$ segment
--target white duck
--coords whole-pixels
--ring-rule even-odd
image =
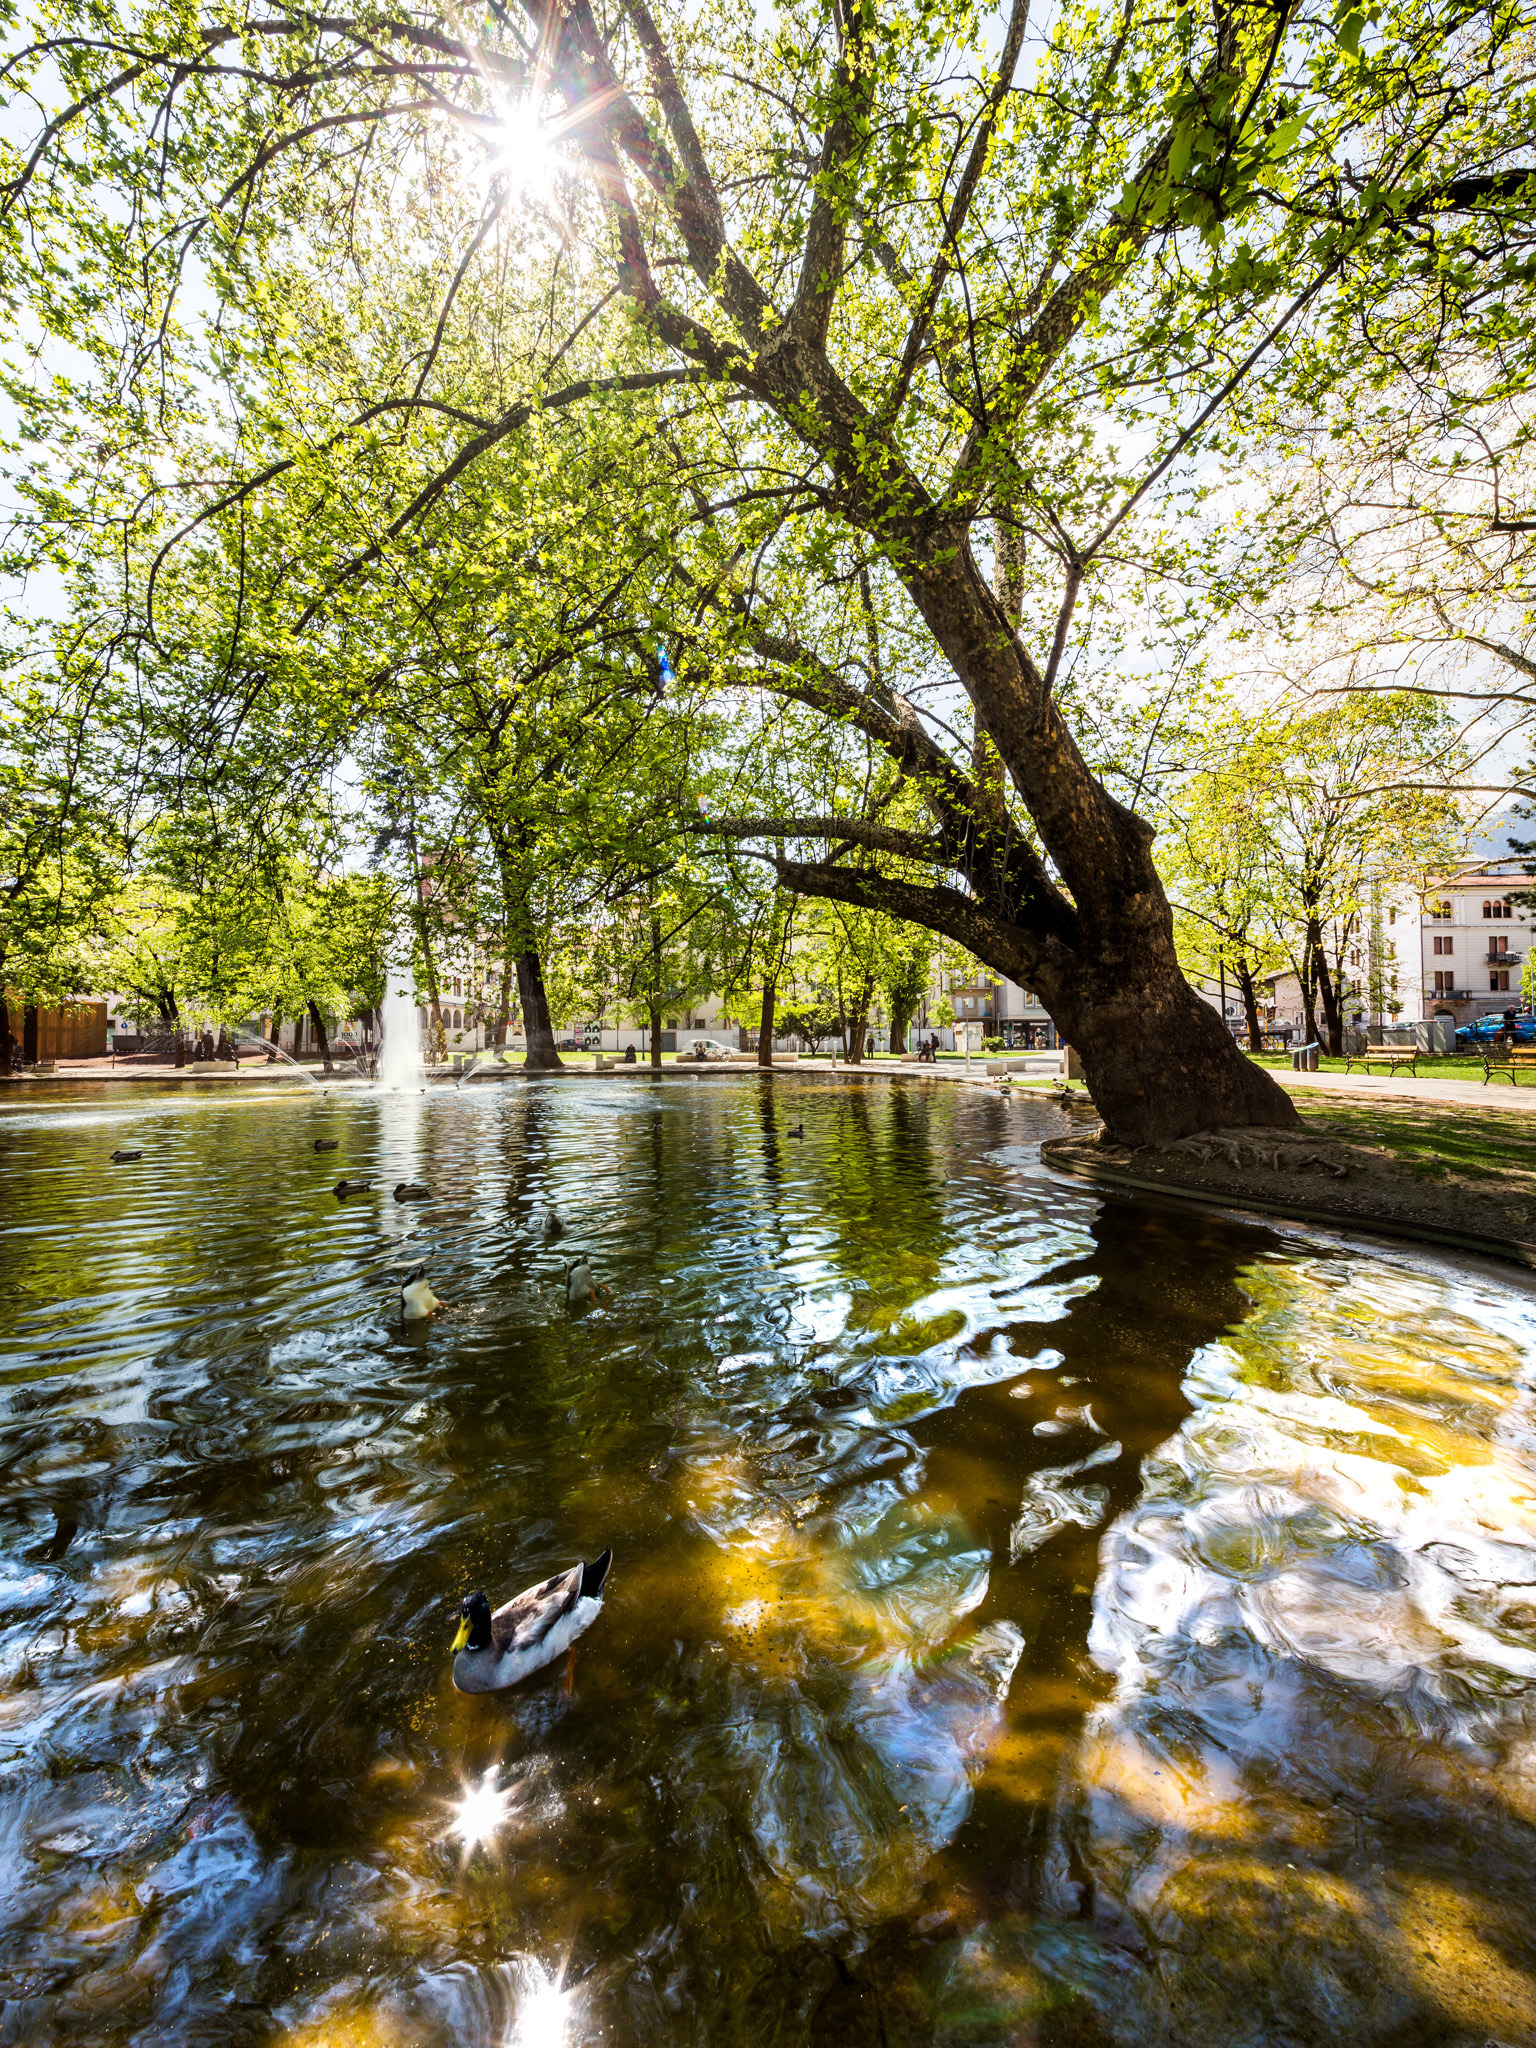
[[[407,1276],[400,1289],[401,1312],[403,1320],[418,1320],[430,1317],[436,1310],[448,1306],[433,1291],[425,1276],[425,1262],[418,1264]]]

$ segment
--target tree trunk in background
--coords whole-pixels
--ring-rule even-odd
[[[306,1006],[321,1053],[324,1072],[329,1073],[333,1070],[327,1032],[321,1012],[313,999],[306,999]]]
[[[760,1067],[771,1067],[776,995],[776,986],[773,980],[764,979],[758,1038],[757,1063]]]
[[[511,1012],[511,988],[513,968],[509,957],[503,960],[498,1005],[498,1017],[493,1029],[492,1045],[497,1048],[503,1048],[506,1044]]]
[[[873,985],[866,984],[859,992],[849,1024],[847,1057],[849,1064],[862,1064],[865,1056],[865,1046],[868,1033],[868,1013],[873,997]]]
[[[653,1069],[660,1070],[662,1062],[661,1033],[662,1014],[659,1001],[662,954],[661,933],[659,917],[653,909],[650,920],[651,960],[650,982],[653,995],[647,999],[651,1023],[651,1049],[650,1060]]]
[[[1329,970],[1324,946],[1320,934],[1315,945],[1314,957],[1316,964],[1318,990],[1322,1003],[1324,1049],[1334,1057],[1342,1054],[1342,1015],[1339,997]]]
[[[10,1076],[13,1070],[11,1048],[12,1033],[10,1008],[5,998],[0,995],[0,1076]]]
[[[527,1049],[526,1066],[528,1071],[563,1071],[563,1063],[556,1048],[542,971],[537,951],[530,947],[514,956]]]
[[[911,1007],[892,997],[889,1048],[892,1054],[898,1057],[906,1051],[905,1041],[911,1022]]]
[[[1244,1003],[1251,1051],[1255,1054],[1262,1052],[1262,1029],[1258,1013],[1254,981],[1245,957],[1238,957],[1236,968]]]

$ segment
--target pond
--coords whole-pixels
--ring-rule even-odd
[[[530,1083],[412,1095],[27,1092],[2,1114],[0,2042],[395,2048],[395,2044],[1032,2044],[1536,2043],[1536,1436],[1536,1300],[1520,1275],[1093,1193],[1041,1171],[1038,1143],[1068,1127],[1056,1105],[949,1086],[745,1076]],[[456,1694],[447,1655],[461,1597],[482,1585],[495,1599],[612,1544],[608,1598],[573,1661],[495,1697]],[[450,1308],[431,1324],[401,1324],[396,1292],[417,1256]],[[572,1315],[560,1279],[571,1247],[588,1251],[612,1301]],[[527,1225],[550,1202],[570,1227],[552,1250]],[[397,1179],[425,1181],[431,1202],[396,1204]],[[375,1184],[339,1202],[338,1176]]]

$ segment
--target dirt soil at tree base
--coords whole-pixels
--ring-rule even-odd
[[[1364,1117],[1310,1114],[1300,1132],[1237,1128],[1199,1133],[1164,1147],[1132,1147],[1107,1141],[1101,1133],[1048,1141],[1041,1150],[1048,1165],[1110,1184],[1288,1215],[1297,1218],[1457,1244],[1536,1265],[1536,1133],[1512,1151],[1486,1142],[1478,1164],[1458,1172],[1453,1161],[1464,1148],[1448,1126],[1444,1151],[1424,1142],[1424,1117],[1417,1112],[1405,1133],[1390,1116],[1373,1118],[1386,1142],[1370,1142],[1371,1124]]]

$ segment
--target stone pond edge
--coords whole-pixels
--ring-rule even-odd
[[[1134,1176],[1083,1157],[1072,1148],[1096,1142],[1075,1137],[1044,1140],[1040,1148],[1043,1162],[1057,1171],[1112,1187],[1194,1203],[1209,1209],[1241,1212],[1247,1210],[1359,1234],[1383,1236],[1475,1253],[1536,1269],[1536,1244],[1452,1231],[1308,1203],[1284,1203],[1256,1195],[1206,1192]]]

